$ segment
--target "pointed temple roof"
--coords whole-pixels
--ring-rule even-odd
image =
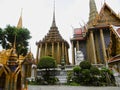
[[[21,8],[21,13],[17,26],[17,28],[22,28],[22,10]]]
[[[59,32],[57,25],[56,27],[55,14],[55,2],[54,4],[53,17],[52,24],[49,31],[45,37],[43,38],[42,42],[64,42],[62,41],[67,42],[68,45],[68,42],[64,40]]]
[[[102,26],[113,25],[120,25],[119,23],[120,21],[120,19],[119,15],[118,15],[110,8],[106,2],[104,2],[104,4],[100,11],[100,14],[99,12],[98,17],[97,15],[94,19],[94,24],[97,26]]]
[[[90,9],[89,18],[89,22],[91,22],[95,19],[98,14],[95,2],[94,0],[90,0],[89,4],[91,5],[89,5]]]
[[[97,24],[98,22],[99,24],[103,22],[104,24],[110,24],[115,25],[119,24],[120,20],[120,17],[111,9],[107,3],[104,3],[104,4],[101,10],[100,9],[99,18],[95,20],[97,20]],[[103,21],[104,19],[104,22]],[[109,22],[110,23],[108,23],[108,22]]]
[[[64,41],[64,40],[60,34],[55,22],[55,17],[53,17],[53,19],[52,26],[51,26],[49,31],[45,37],[43,38],[43,42],[46,41],[44,42],[49,42],[54,41],[52,42],[60,41]]]

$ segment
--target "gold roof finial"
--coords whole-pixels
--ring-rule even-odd
[[[17,26],[17,28],[22,28],[22,13],[23,9],[21,7],[21,13]]]
[[[12,65],[16,64],[17,60],[16,45],[16,32],[14,37],[13,48],[12,46],[11,51],[8,62],[10,64],[8,65]]]
[[[17,59],[16,46],[16,32],[14,37],[13,48],[12,46],[11,51],[8,62],[9,65],[13,65],[16,64],[18,57]],[[22,28],[22,10],[21,8],[21,13],[17,26],[17,28]]]
[[[31,51],[31,45],[28,53],[26,56],[27,59],[33,59],[33,55]]]
[[[9,65],[13,65],[17,64],[17,59],[16,46],[16,33],[15,35],[13,45],[13,46],[11,50],[8,62]]]

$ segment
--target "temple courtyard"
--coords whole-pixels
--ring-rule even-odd
[[[120,87],[91,87],[77,86],[60,86],[62,85],[54,86],[38,86],[34,85],[32,86],[31,84],[29,87],[28,85],[28,90],[120,90]]]

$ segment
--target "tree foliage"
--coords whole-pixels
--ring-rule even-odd
[[[82,61],[80,64],[80,67],[83,69],[90,69],[91,65],[90,62],[86,61]]]
[[[100,70],[96,67],[95,66],[91,66],[90,71],[92,75],[99,75],[100,74]]]
[[[43,56],[42,58],[41,56],[40,62],[38,64],[38,68],[43,69],[55,68],[56,66],[56,64],[55,59],[49,56]]]
[[[75,66],[73,69],[74,72],[79,73],[81,69],[79,66]]]
[[[26,55],[28,50],[28,47],[27,47],[29,44],[28,40],[31,38],[29,30],[25,28],[16,28],[18,27],[8,25],[5,29],[0,29],[0,43],[4,49],[9,49],[13,46],[14,42],[16,42],[16,46],[17,54],[19,55],[23,54],[21,55]],[[15,39],[16,37],[16,41]]]
[[[41,75],[43,79],[42,81],[44,82],[39,81],[37,81],[42,83],[40,84],[47,84],[45,85],[50,84],[55,84],[57,82],[57,78],[53,75],[55,75],[55,70],[50,70],[50,68],[55,68],[56,67],[56,63],[54,58],[49,56],[44,56],[40,58],[40,62],[38,64],[38,68],[41,69],[46,69],[41,71],[41,72],[44,71],[42,72],[46,72],[41,74]]]
[[[107,68],[101,68],[101,70],[99,70],[99,68],[93,65],[87,61],[82,61],[79,66],[80,67],[76,66],[74,67],[73,70],[74,74],[71,74],[67,77],[70,77],[66,80],[68,80],[68,84],[75,83],[82,85],[89,86],[104,86],[115,85],[115,80],[113,75],[111,71]]]

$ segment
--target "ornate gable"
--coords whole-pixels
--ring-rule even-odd
[[[120,25],[120,19],[118,15],[105,3],[104,4],[98,16],[96,18],[98,19],[95,19],[96,24],[97,26],[101,26],[112,25],[110,24],[115,25]]]

